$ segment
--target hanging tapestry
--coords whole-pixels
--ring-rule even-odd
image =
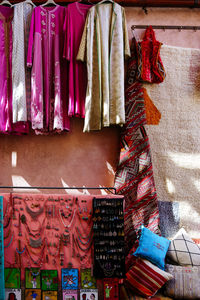
[[[199,194],[200,190],[200,150],[199,135],[200,119],[199,115],[200,107],[200,50],[183,48],[179,47],[163,46],[161,49],[162,60],[167,74],[165,81],[159,85],[145,85],[145,86],[150,97],[158,108],[162,115],[162,118],[158,126],[147,126],[147,132],[150,140],[155,179],[158,195],[160,201],[169,203],[168,207],[174,207],[175,209],[167,229],[168,233],[172,234],[177,231],[177,221],[180,220],[180,227],[184,226],[185,230],[194,238],[199,238],[200,214]],[[169,209],[164,211],[161,219],[168,220]],[[176,221],[174,224],[174,217]]]
[[[4,244],[3,227],[3,198],[4,197],[0,196],[0,299],[4,299],[5,297],[5,291],[4,274]]]
[[[123,129],[121,137],[121,145],[120,158],[115,177],[115,185],[118,194],[124,195],[125,199],[125,213],[124,217],[125,221],[125,235],[126,251],[128,252],[135,242],[137,231],[142,223],[143,224],[154,232],[159,234],[159,216],[157,200],[157,195],[154,182],[150,150],[149,140],[144,127],[146,123],[146,118],[144,104],[144,100],[142,84],[136,80],[136,76],[137,64],[135,50],[135,40],[133,40],[131,52],[132,56],[128,63],[127,80],[126,84],[125,103],[126,123]]]

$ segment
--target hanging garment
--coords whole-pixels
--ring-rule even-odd
[[[64,37],[64,24],[66,8],[58,5],[55,7],[44,7],[40,6],[35,8],[32,15],[27,58],[27,66],[32,67],[31,78],[31,120],[33,129],[39,130],[43,133],[55,131],[69,130],[69,119],[67,118],[66,83],[67,64],[63,57]],[[61,73],[62,75],[62,86],[61,83]]]
[[[30,120],[30,96],[31,76],[30,69],[26,67],[26,56],[28,45],[28,39],[29,35],[31,18],[33,9],[33,5],[29,3],[23,2],[14,5],[13,30],[13,39],[12,62],[12,81],[13,97],[12,101],[13,109],[13,122],[24,121]]]
[[[85,65],[81,62],[76,60],[77,55],[83,31],[88,10],[92,5],[83,4],[78,2],[74,2],[76,3],[69,4],[67,8],[67,13],[65,23],[66,34],[66,38],[64,52],[64,56],[69,62],[69,76],[68,80],[69,84],[69,95],[68,112],[68,116],[85,117],[85,102],[87,83],[87,70]]]
[[[28,124],[23,122],[18,122],[12,125],[12,64],[12,28],[13,12],[13,8],[8,7],[4,6],[0,6],[0,80],[0,133],[4,134],[7,133],[14,133],[19,134],[28,132]]]
[[[163,81],[166,76],[166,75],[162,61],[160,55],[160,49],[162,45],[163,44],[158,41],[157,41],[155,37],[155,33],[151,25],[146,30],[142,41],[137,43],[137,47],[136,48],[137,50],[138,62],[137,79],[141,81],[153,83],[159,83],[163,82]]]
[[[5,299],[5,288],[4,271],[4,241],[3,226],[4,222],[3,221],[3,196],[0,196],[0,299]]]
[[[85,107],[85,116],[84,131],[99,130],[103,127],[109,126],[112,124],[124,125],[125,121],[124,96],[124,58],[130,56],[130,52],[127,29],[124,9],[116,3],[100,3],[90,9],[88,13],[84,30],[78,54],[77,59],[87,62],[87,68],[88,80],[87,93]]]
[[[138,230],[142,224],[144,225],[154,232],[159,234],[159,216],[157,196],[154,180],[151,160],[149,140],[144,127],[146,123],[146,119],[144,103],[144,93],[141,82],[136,81],[136,76],[137,64],[134,43],[132,49],[132,56],[128,63],[125,106],[126,118],[126,123],[123,130],[121,138],[121,147],[120,158],[115,177],[115,185],[118,194],[124,195],[125,199],[125,229],[126,249],[127,253],[134,244],[137,238],[137,234]]]

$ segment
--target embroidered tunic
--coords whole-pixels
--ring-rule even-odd
[[[44,7],[40,6],[35,8],[32,15],[27,58],[27,65],[31,67],[32,65],[31,84],[31,116],[32,128],[41,130],[43,132],[50,132],[54,130],[69,130],[69,120],[66,115],[67,108],[66,93],[66,63],[63,57],[64,37],[64,24],[66,8],[58,5],[55,7]],[[61,73],[62,75],[62,86],[61,83]]]
[[[85,117],[85,102],[87,83],[87,70],[85,65],[81,62],[76,60],[77,55],[86,19],[87,13],[91,5],[84,4],[76,2],[75,3],[69,4],[67,8],[67,15],[65,23],[66,29],[66,40],[65,44],[64,55],[69,61],[69,97],[68,112],[68,116],[72,116]]]
[[[103,127],[113,124],[123,125],[125,123],[124,92],[124,57],[130,56],[130,52],[124,8],[114,2],[115,3],[100,3],[93,7],[89,10],[79,50],[77,59],[87,62],[87,68],[88,80],[87,93],[85,107],[85,121],[83,131],[99,130]]]
[[[19,134],[28,132],[28,128],[27,123],[20,122],[13,124],[12,121],[12,75],[11,71],[12,65],[12,28],[13,12],[13,8],[8,7],[4,6],[0,6],[0,58],[1,56],[0,63],[0,133],[14,133]]]
[[[12,78],[13,100],[12,99],[13,107],[13,122],[30,120],[30,93],[31,77],[30,69],[26,67],[26,56],[28,45],[28,38],[30,29],[30,25],[33,8],[32,4],[24,2],[14,5],[13,30],[13,39],[12,62]]]

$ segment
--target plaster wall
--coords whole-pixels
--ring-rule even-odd
[[[77,119],[73,119],[71,126],[71,132],[65,134],[53,136],[38,136],[34,135],[22,136],[0,136],[0,186],[30,186],[89,187],[113,186],[114,178],[114,172],[117,165],[119,154],[119,140],[120,128],[106,128],[99,132],[85,133],[82,132],[83,124],[83,120]],[[147,8],[147,15],[142,8],[127,7],[126,12],[130,40],[132,36],[131,25],[138,24],[167,25],[200,25],[200,9],[174,8]],[[174,46],[183,47],[200,48],[200,31],[196,31],[160,30],[156,30],[156,38],[165,44]],[[138,29],[134,31],[137,37],[142,37],[144,30]],[[5,189],[1,192],[9,191]],[[78,192],[83,192],[80,188]],[[93,193],[90,189],[88,192]],[[100,192],[92,191],[96,193]]]

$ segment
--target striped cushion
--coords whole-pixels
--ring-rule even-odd
[[[169,297],[173,297],[173,299],[200,299],[200,267],[194,266],[195,267],[190,266],[186,267],[182,266],[168,265],[166,265],[166,270],[173,275],[174,278],[171,280],[166,284],[166,293]]]
[[[132,290],[137,294],[142,295],[140,296],[150,297],[154,295],[167,281],[173,278],[174,277],[170,274],[160,269],[147,260],[140,258],[138,258],[134,265],[131,268],[126,274],[125,284]]]

